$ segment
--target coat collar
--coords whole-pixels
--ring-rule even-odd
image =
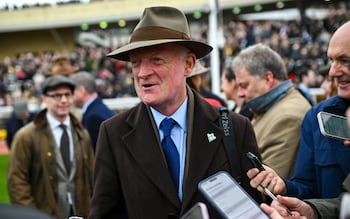
[[[186,161],[184,175],[182,208],[187,209],[191,203],[193,197],[197,191],[198,182],[206,176],[206,171],[209,167],[211,161],[215,155],[215,153],[221,144],[223,135],[222,129],[217,126],[217,120],[219,115],[215,109],[191,90],[188,88],[188,118],[193,118],[188,120],[188,128],[186,152]],[[181,204],[178,198],[177,193],[167,169],[166,160],[162,150],[158,131],[148,106],[140,102],[135,110],[130,113],[126,120],[130,127],[130,131],[123,136],[123,140],[126,145],[128,150],[140,167],[160,191],[179,209]],[[216,140],[209,142],[207,134],[216,135]]]
[[[46,126],[48,122],[46,118],[47,109],[46,108],[44,109],[38,113],[33,122],[36,126],[41,127]],[[79,127],[81,129],[85,128],[83,126],[75,116],[71,113],[70,112],[70,115],[69,115],[73,126],[75,127]]]

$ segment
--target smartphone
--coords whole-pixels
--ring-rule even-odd
[[[247,157],[254,167],[259,169],[259,171],[264,171],[265,169],[262,164],[258,157],[254,154],[251,152],[247,152],[246,155]]]
[[[226,172],[221,171],[199,182],[199,190],[218,211],[224,219],[245,219],[249,218],[260,219],[268,219],[269,217],[263,211],[251,196]]]
[[[341,116],[338,115],[325,112],[319,112],[317,115],[318,122],[320,129],[320,131],[324,136],[341,140],[350,140],[350,130],[347,117]]]
[[[200,202],[198,202],[179,219],[209,219],[209,215],[207,207],[204,203]]]

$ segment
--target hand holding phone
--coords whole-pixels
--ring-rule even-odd
[[[264,171],[265,169],[262,164],[258,157],[254,154],[251,152],[247,152],[246,155],[247,157],[254,167],[259,169],[259,171]],[[263,189],[266,194],[273,200],[277,201],[282,207],[286,209],[289,214],[292,215],[292,212],[285,206],[279,202],[277,198],[268,188],[261,184],[259,186]]]

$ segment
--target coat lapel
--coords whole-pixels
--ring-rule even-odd
[[[161,145],[159,139],[158,131],[155,126],[153,119],[149,114],[148,110],[145,105],[141,103],[138,107],[136,115],[130,115],[127,120],[131,128],[130,132],[125,135],[123,139],[130,153],[134,158],[140,167],[149,178],[162,193],[176,206],[180,209],[180,202],[178,198],[177,192],[171,178],[166,165],[166,159],[161,149]]]
[[[223,132],[216,123],[218,118],[218,113],[213,109],[203,100],[197,97],[198,102],[194,103],[191,93],[189,93],[189,117],[194,119],[189,122],[188,135],[188,140],[186,154],[186,160],[183,190],[183,202],[182,209],[188,209],[194,196],[198,191],[198,182],[206,178],[211,162],[215,158],[217,150],[220,148],[223,136]],[[193,103],[194,107],[190,107]],[[195,111],[191,111],[191,109],[195,109]]]
[[[194,103],[193,94],[189,91],[189,96],[188,117],[194,119],[189,119],[186,152],[186,160],[183,187],[183,194],[182,207],[168,170],[165,157],[162,151],[157,128],[149,111],[145,105],[141,103],[137,106],[137,110],[128,117],[126,121],[130,126],[130,131],[123,138],[128,150],[145,174],[154,184],[164,196],[168,198],[177,208],[188,209],[194,196],[198,191],[198,182],[206,177],[208,173],[208,169],[222,144],[223,132],[216,123],[219,115],[215,109],[210,106],[203,100],[199,100]],[[197,99],[201,98],[197,96]]]

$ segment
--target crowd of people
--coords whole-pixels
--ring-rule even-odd
[[[316,20],[305,18],[300,20],[280,21],[246,21],[232,20],[223,24],[223,28],[224,43],[220,49],[221,65],[222,71],[241,50],[251,45],[261,42],[269,46],[279,54],[281,55],[287,67],[287,71],[289,78],[293,79],[295,83],[299,83],[297,75],[300,71],[306,67],[311,69],[316,73],[318,80],[311,86],[319,87],[324,77],[318,73],[321,68],[329,64],[326,52],[329,39],[331,35],[340,24],[349,19],[349,14],[347,10],[334,10],[330,9],[328,17],[321,20]],[[30,52],[6,57],[0,61],[1,100],[2,105],[12,105],[13,100],[21,96],[36,102],[40,93],[40,83],[50,74],[52,61],[58,54],[54,52],[38,52],[34,51]],[[110,98],[130,96],[137,96],[133,86],[133,78],[131,72],[131,66],[123,62],[106,58],[105,54],[109,52],[112,48],[89,48],[76,45],[75,49],[67,55],[72,65],[83,71],[91,72],[95,76],[98,83],[98,92],[101,98]],[[199,34],[193,34],[195,39],[203,42],[207,42],[207,32],[208,28],[206,23],[201,23],[200,30],[203,31]],[[203,79],[203,84],[210,89],[210,74],[208,73]],[[210,67],[210,60],[206,58],[202,61],[206,67]]]
[[[193,39],[184,13],[174,7],[151,7],[145,9],[138,24],[132,32],[128,43],[114,50],[77,47],[68,59],[48,53],[29,54],[4,60],[3,77],[12,71],[17,81],[22,81],[20,98],[29,90],[25,83],[33,80],[34,94],[40,95],[46,108],[41,109],[31,122],[25,124],[12,139],[8,173],[8,190],[12,203],[33,207],[59,218],[65,219],[73,215],[92,218],[178,218],[199,201],[207,204],[211,218],[220,218],[218,213],[197,189],[200,181],[218,172],[241,173],[236,179],[252,198],[273,218],[315,218],[319,217],[339,218],[341,196],[349,189],[349,175],[350,141],[341,141],[320,135],[317,120],[317,112],[324,111],[344,116],[350,108],[350,88],[348,84],[350,76],[350,51],[349,42],[350,24],[347,13],[331,16],[322,21],[307,20],[306,25],[299,23],[302,28],[296,31],[298,21],[288,22],[235,22],[227,24],[226,43],[222,51],[223,71],[222,86],[227,98],[241,98],[238,112],[227,115],[229,126],[218,127],[219,111],[214,106],[225,105],[206,97],[199,87],[204,82],[195,78],[210,70],[201,65],[211,61],[207,57],[213,48],[203,39]],[[336,94],[319,103],[313,103],[294,83],[292,75],[297,75],[298,80],[303,81],[305,67],[316,72],[329,63],[329,76],[336,88]],[[99,99],[118,96],[137,95],[142,102],[116,116]],[[264,163],[264,170],[255,168],[246,157],[247,151],[254,154]],[[227,87],[233,80],[237,86],[236,95],[231,95]],[[76,116],[73,112],[73,105],[83,109],[82,118]],[[233,163],[229,153],[233,146],[239,163]],[[278,197],[279,203],[265,195],[266,188]],[[227,145],[227,128],[232,129],[231,144]],[[51,64],[64,63],[58,70]],[[249,109],[249,117],[243,109]],[[281,207],[281,203],[292,211]]]

